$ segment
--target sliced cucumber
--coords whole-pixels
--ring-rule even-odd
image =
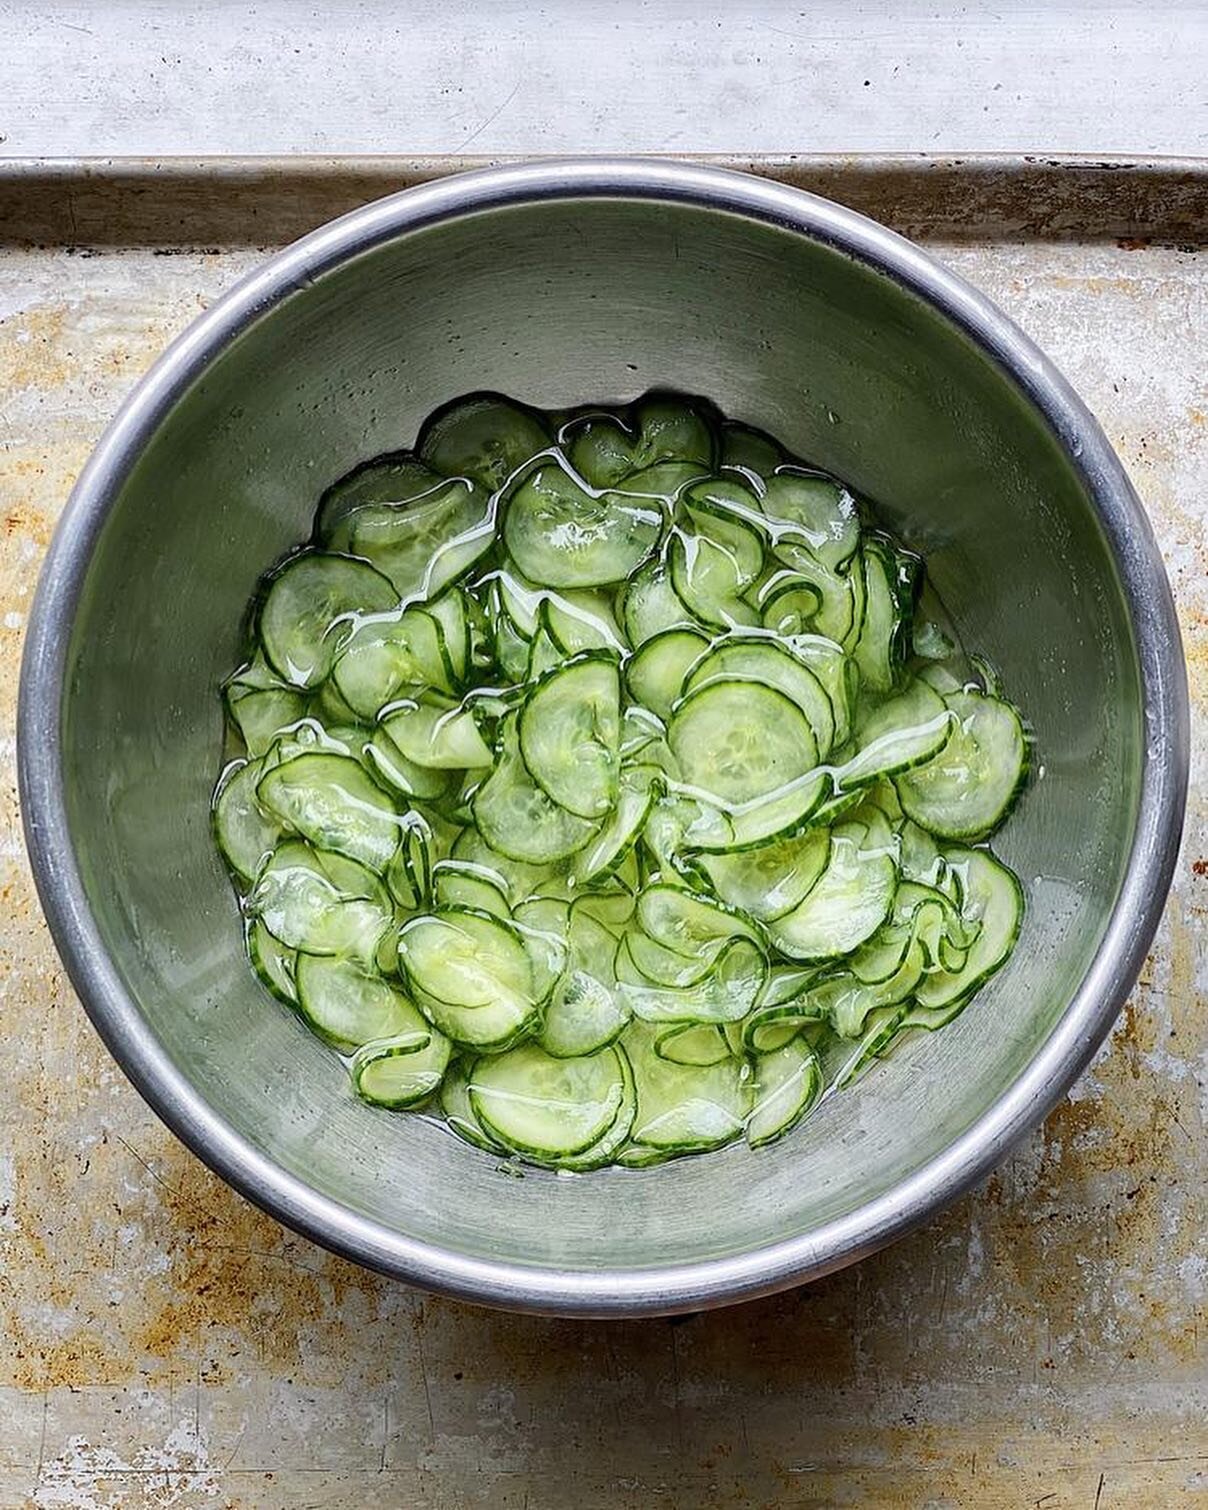
[[[354,1055],[350,1069],[355,1090],[364,1101],[393,1110],[400,1110],[418,1105],[429,1099],[440,1087],[451,1055],[451,1043],[407,1003],[412,1017],[406,1030],[386,1040],[366,1043]]]
[[[797,909],[768,924],[769,935],[782,953],[791,959],[806,960],[834,958],[850,952],[871,936],[888,916],[898,881],[896,844],[883,818],[867,826],[849,821],[833,829],[827,868]]]
[[[754,1104],[746,1123],[746,1139],[751,1148],[767,1146],[798,1125],[818,1100],[823,1088],[822,1070],[813,1048],[798,1037],[771,1052],[757,1056],[754,1072]]]
[[[496,873],[470,863],[448,859],[437,863],[433,870],[432,881],[433,904],[438,909],[450,907],[467,907],[509,920],[512,915],[506,893],[506,884]]]
[[[271,933],[260,918],[254,918],[248,929],[247,940],[249,956],[256,973],[269,991],[289,1005],[296,1006],[298,1001],[296,979],[297,951],[284,946]]]
[[[612,960],[616,945],[614,937],[602,923],[580,907],[571,908],[569,932],[570,958],[566,973],[553,992],[538,1040],[547,1053],[559,1058],[593,1053],[615,1041],[631,1016],[628,1007],[617,992]]]
[[[500,489],[526,462],[549,447],[551,440],[545,425],[537,413],[496,394],[455,401],[432,415],[423,425],[415,450],[430,468],[449,477],[468,477],[490,493]]]
[[[862,721],[856,735],[858,749],[855,755],[836,772],[836,785],[841,789],[851,789],[918,766],[936,756],[946,745],[953,728],[953,717],[941,698],[924,682],[915,679],[898,695],[872,709]]]
[[[1005,963],[1015,944],[1024,914],[1023,890],[1015,874],[983,850],[951,850],[946,861],[961,875],[964,918],[980,925],[962,968],[956,972],[938,971],[928,974],[916,993],[919,1008],[936,1011],[968,997]]]
[[[757,429],[732,421],[726,421],[722,426],[720,464],[724,468],[737,469],[754,474],[762,480],[768,478],[785,459],[783,449],[772,437]]]
[[[588,651],[550,673],[532,690],[520,713],[518,729],[520,755],[529,774],[546,795],[567,812],[585,820],[605,818],[617,801],[620,764],[620,678],[617,660],[610,652]]]
[[[896,564],[889,549],[879,542],[871,541],[863,549],[863,573],[866,590],[864,619],[854,646],[853,656],[860,673],[862,686],[872,693],[884,694],[890,691],[899,679],[905,652],[904,645],[909,627],[895,588],[894,572]]]
[[[952,692],[944,699],[954,722],[949,737],[935,758],[894,778],[903,809],[912,820],[940,839],[982,839],[1004,822],[1026,778],[1028,768],[1027,745],[1020,717],[1012,705],[970,690]]]
[[[432,1031],[402,994],[379,974],[346,958],[301,954],[297,958],[296,981],[300,1011],[316,1035],[348,1053],[371,1041],[409,1034],[414,1048],[427,1046]]]
[[[689,670],[709,647],[709,640],[703,632],[687,628],[675,628],[660,632],[644,642],[628,663],[625,670],[626,683],[632,696],[642,706],[664,720],[669,718],[673,706],[683,693]]]
[[[269,662],[286,682],[307,689],[323,681],[361,616],[387,611],[397,604],[398,596],[390,582],[365,562],[338,555],[313,554],[294,557],[273,577],[260,609],[257,631]]]
[[[292,830],[313,843],[317,848],[342,854],[382,872],[396,850],[400,836],[400,815],[393,799],[369,777],[360,763],[346,756],[328,753],[302,754],[267,771],[256,786],[257,797],[262,806]]]
[[[720,1063],[731,1057],[730,1048],[722,1028],[716,1025],[691,1023],[675,1026],[661,1033],[655,1040],[654,1051],[659,1058],[675,1064],[705,1067]]]
[[[398,750],[412,763],[439,770],[464,770],[489,768],[493,760],[492,752],[484,741],[472,714],[464,707],[446,702],[405,700],[395,705],[383,720],[382,727]]]
[[[275,813],[265,810],[258,798],[257,788],[264,770],[264,759],[238,762],[227,767],[220,782],[213,808],[213,829],[220,851],[234,874],[245,881],[253,880],[281,837],[283,831],[281,821]]]
[[[646,887],[638,898],[636,916],[641,927],[654,941],[690,959],[696,959],[701,951],[717,943],[740,937],[762,946],[762,935],[756,924],[742,912],[674,886],[657,884]]]
[[[260,920],[268,930],[285,947],[313,954],[340,955],[364,962],[374,961],[380,941],[393,920],[392,908],[380,880],[370,870],[343,856],[316,851],[299,841],[287,841],[279,845],[261,871],[247,901],[249,916]]]
[[[514,719],[509,718],[504,723],[500,758],[472,800],[474,821],[488,845],[513,859],[537,865],[562,861],[584,848],[599,831],[598,824],[574,814],[551,799],[531,777],[520,754],[519,739]]]
[[[676,988],[618,980],[617,993],[636,1018],[649,1023],[690,1022],[697,1023],[739,1022],[750,1012],[766,980],[767,964],[763,951],[747,939],[738,938],[717,953],[712,970],[692,987]]]
[[[481,1124],[500,1142],[520,1154],[555,1160],[582,1153],[600,1141],[614,1124],[625,1098],[625,1077],[620,1055],[613,1048],[591,1055],[564,1059],[551,1055],[532,1042],[496,1056],[482,1057],[475,1062],[469,1086],[470,1101]]]
[[[808,720],[796,703],[774,688],[750,681],[733,679],[713,681],[690,692],[678,706],[668,727],[668,742],[681,767],[685,782],[724,807],[739,805],[777,793],[810,772],[817,764],[818,744]]]
[[[860,522],[855,498],[843,485],[824,475],[791,465],[783,465],[765,480],[765,491],[762,502],[764,512],[778,523],[777,542],[803,547],[826,568],[835,572],[853,556],[860,544]]]
[[[631,576],[621,595],[619,609],[628,640],[635,650],[656,635],[677,627],[692,627],[698,622],[676,591],[665,562],[651,561]]]
[[[815,672],[789,649],[768,638],[752,639],[739,636],[722,640],[695,664],[684,689],[690,692],[713,681],[738,679],[760,682],[781,692],[797,705],[805,715],[814,734],[818,757],[825,757],[834,743],[836,724],[832,701]]]
[[[619,416],[599,410],[578,416],[561,428],[557,437],[574,471],[591,487],[604,489],[619,483],[634,467],[634,434]]]
[[[637,472],[662,463],[677,462],[692,464],[699,471],[710,471],[717,458],[718,441],[715,426],[715,410],[702,402],[688,402],[676,396],[652,396],[638,402],[633,412],[633,426],[637,433],[633,451],[633,471]]]
[[[770,922],[782,917],[799,906],[826,869],[831,845],[830,830],[819,826],[794,837],[736,853],[701,855],[699,862],[722,901],[760,921]]]
[[[480,1123],[470,1101],[469,1088],[473,1072],[474,1058],[457,1058],[451,1063],[442,1081],[440,1089],[440,1105],[442,1114],[451,1130],[465,1141],[482,1150],[497,1154],[505,1152],[502,1146]]]
[[[750,1111],[753,1095],[753,1081],[748,1064],[732,1057],[708,1066],[679,1065],[658,1057],[653,1050],[653,1031],[636,1023],[625,1033],[623,1042],[633,1067],[637,1096],[637,1112],[630,1137],[634,1145],[666,1154],[705,1150],[724,1144],[741,1135]]]
[[[582,887],[613,871],[630,852],[646,823],[658,790],[660,773],[656,767],[641,765],[627,767],[623,765],[620,772],[617,802],[610,817],[586,845],[571,857],[569,876],[572,885]]]
[[[450,771],[419,765],[409,760],[400,750],[383,726],[379,726],[368,740],[363,751],[365,765],[380,784],[402,794],[407,798],[426,801],[435,801],[448,795],[456,778]]]
[[[600,495],[585,491],[564,468],[552,463],[538,467],[526,476],[508,501],[504,519],[504,538],[509,552],[524,575],[538,583],[557,588],[593,587],[622,582],[653,550],[662,529],[662,513],[657,507],[630,500],[616,491]]]
[[[262,653],[258,652],[252,662],[224,685],[224,696],[230,716],[252,758],[257,758],[265,754],[280,731],[297,722],[305,716],[307,701],[305,694],[283,682],[269,666]]]
[[[450,908],[409,920],[400,932],[398,947],[400,968],[417,1004],[427,1019],[456,1043],[482,1050],[504,1048],[525,1034],[538,1020],[540,1003],[536,996],[530,957],[520,933],[497,917],[463,908]]]

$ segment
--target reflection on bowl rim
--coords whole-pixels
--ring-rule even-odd
[[[356,1261],[439,1292],[516,1310],[598,1316],[689,1311],[776,1291],[841,1268],[917,1225],[975,1184],[1057,1102],[1102,1042],[1136,979],[1161,915],[1181,838],[1189,755],[1189,721],[1185,667],[1171,593],[1148,520],[1118,458],[1083,403],[1040,350],[988,300],[907,240],[854,212],[798,190],[732,171],[661,160],[591,158],[529,163],[457,175],[371,203],[319,229],[275,255],[221,298],[177,339],[130,395],[81,473],[52,542],[32,610],[21,679],[18,750],[23,822],[37,886],[59,952],[90,1017],[124,1071],[169,1127],[222,1177],[291,1228]],[[1147,742],[1134,840],[1117,900],[1091,967],[1049,1037],[1014,1083],[941,1153],[882,1195],[814,1231],[735,1255],[656,1268],[577,1271],[472,1257],[407,1237],[349,1210],[273,1163],[208,1106],[163,1051],[109,959],[89,907],[71,843],[61,776],[61,725],[66,657],[81,588],[101,527],[143,445],[198,373],[241,330],[320,274],[386,240],[467,214],[553,198],[650,198],[743,216],[821,241],[886,275],[939,310],[989,356],[1045,420],[1093,500],[1118,569],[1136,640]]]

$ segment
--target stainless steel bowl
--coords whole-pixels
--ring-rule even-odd
[[[353,1259],[425,1286],[501,1307],[594,1315],[691,1310],[789,1286],[858,1260],[972,1185],[1063,1093],[1104,1037],[1137,974],[1163,905],[1179,838],[1189,755],[1184,667],[1168,585],[1144,512],[1099,427],[1045,357],[989,302],[905,240],[834,204],[746,176],[662,162],[587,160],[512,167],[453,178],[372,204],[316,232],[269,261],[190,327],[137,388],[85,467],[54,540],[32,618],[21,687],[20,768],[27,839],[52,932],[87,1010],[117,1059],[157,1112],[215,1170],[286,1223]],[[260,571],[308,530],[317,491],[363,457],[408,443],[431,408],[464,390],[497,387],[541,406],[631,396],[656,383],[701,392],[860,486],[926,558],[967,643],[990,656],[1035,727],[1040,771],[999,847],[1026,882],[1029,909],[1021,946],[1008,968],[955,1024],[901,1052],[778,1146],[754,1157],[742,1147],[649,1171],[513,1178],[430,1122],[357,1105],[331,1055],[254,984],[241,952],[236,905],[209,836],[208,799],[220,742],[219,677],[235,660],[241,616]]]

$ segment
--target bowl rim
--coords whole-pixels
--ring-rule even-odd
[[[130,1080],[169,1128],[222,1178],[287,1226],[346,1258],[430,1290],[495,1307],[540,1313],[603,1317],[692,1311],[767,1294],[823,1276],[871,1253],[924,1221],[976,1184],[1052,1108],[1101,1045],[1136,979],[1163,909],[1180,843],[1189,766],[1189,717],[1186,671],[1170,585],[1145,511],[1099,424],[1047,357],[988,299],[913,243],[866,217],[820,197],[745,173],[663,159],[565,157],[461,173],[370,202],[287,246],[238,282],[181,334],[133,389],[98,443],[70,495],[44,563],[30,617],[21,673],[18,720],[19,789],[25,835],[38,893],[60,956],[93,1024]],[[1014,1083],[947,1147],[883,1194],[810,1232],[726,1256],[656,1267],[578,1270],[477,1257],[400,1234],[319,1193],[258,1150],[204,1101],[159,1043],[109,959],[87,899],[68,826],[62,767],[62,720],[67,655],[81,590],[103,524],[145,441],[183,392],[236,335],[312,279],[390,239],[467,215],[550,200],[600,197],[650,199],[735,214],[819,241],[889,277],[934,307],[988,355],[1044,420],[1083,480],[1116,562],[1134,633],[1147,739],[1134,837],[1122,884],[1095,958],[1052,1032]]]

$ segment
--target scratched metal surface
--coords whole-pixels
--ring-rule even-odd
[[[1096,411],[1131,471],[1157,529],[1180,608],[1193,694],[1193,789],[1184,849],[1158,943],[1112,1040],[1070,1097],[997,1175],[927,1228],[854,1269],[787,1296],[677,1322],[579,1323],[493,1315],[431,1298],[358,1270],[285,1231],[223,1186],[158,1124],[101,1047],[69,989],[40,916],[21,842],[12,747],[21,638],[40,560],[72,480],[118,402],[170,336],[261,256],[253,247],[178,252],[154,231],[154,195],[145,208],[146,244],[89,249],[24,245],[15,219],[0,253],[0,841],[0,1507],[248,1507],[643,1510],[677,1507],[933,1506],[1164,1507],[1208,1499],[1208,1257],[1204,1179],[1208,1164],[1208,575],[1208,252],[1199,247],[1033,240],[1013,221],[1010,240],[933,240],[933,249],[998,301],[1054,356]],[[1077,224],[1076,185],[1064,221]],[[189,211],[204,232],[204,201]]]

